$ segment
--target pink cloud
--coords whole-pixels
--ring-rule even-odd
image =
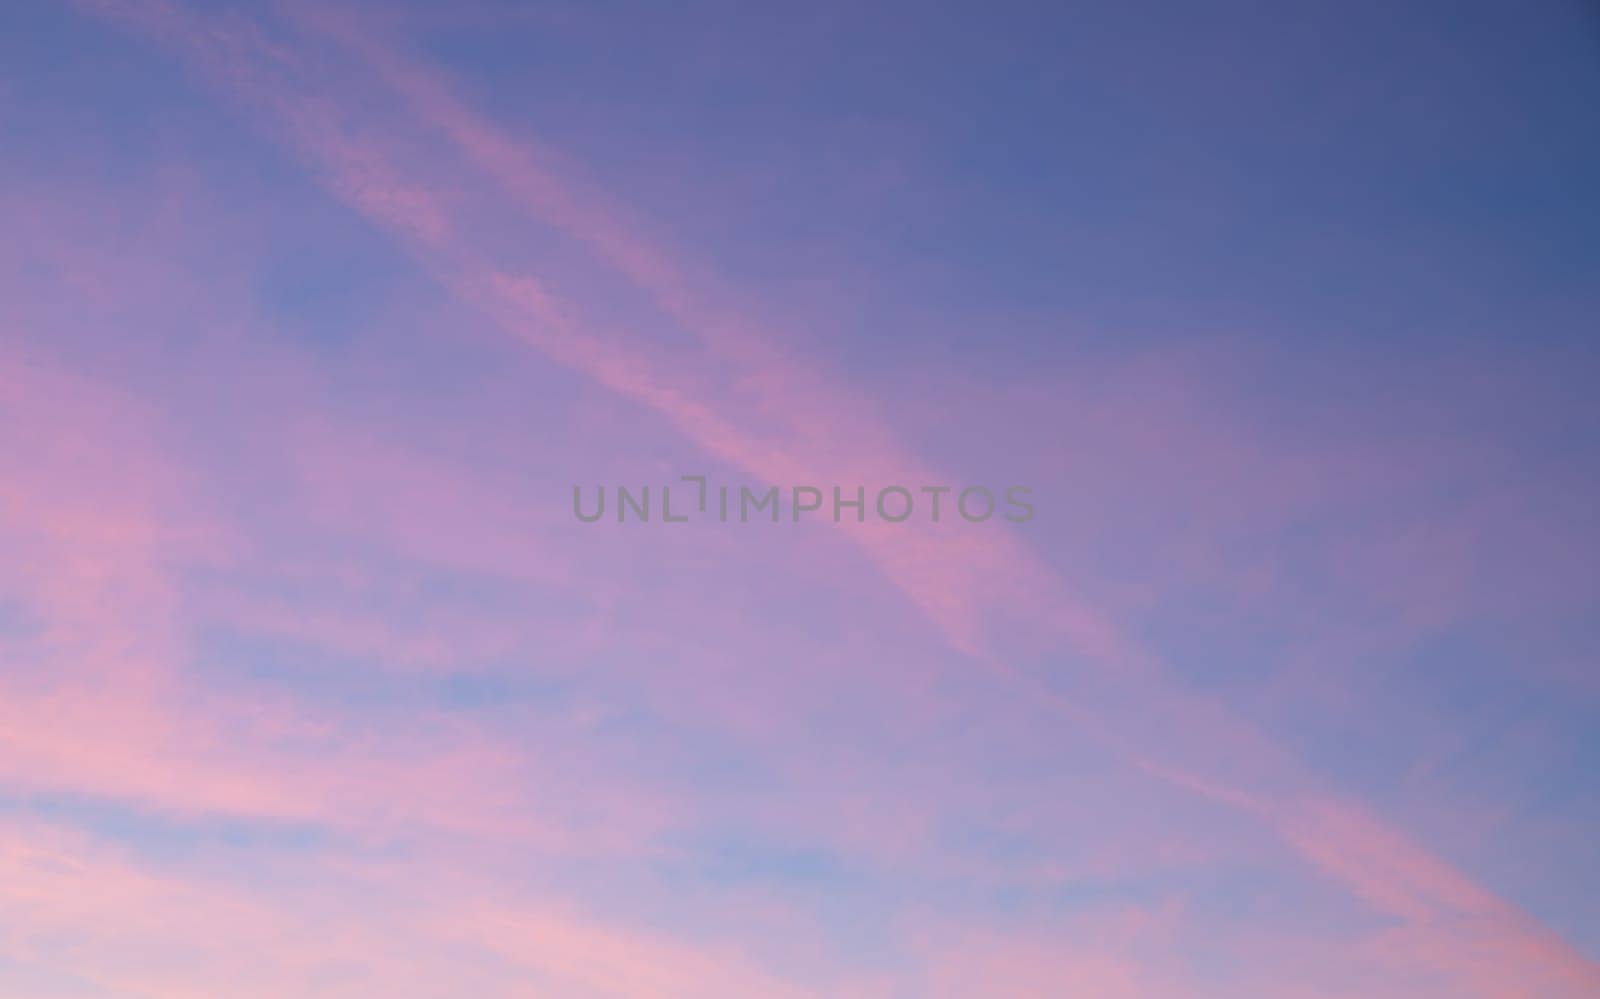
[[[1595,965],[1536,922],[1326,783],[1221,699],[1191,689],[1139,643],[1125,607],[1088,589],[1017,532],[847,526],[759,552],[806,581],[852,589],[875,612],[898,599],[932,627],[916,642],[893,614],[852,635],[795,633],[774,652],[774,630],[698,594],[641,611],[648,588],[625,574],[684,555],[670,540],[563,540],[541,502],[470,452],[445,456],[416,443],[414,425],[374,426],[333,415],[294,352],[240,347],[239,369],[265,361],[290,414],[239,415],[235,430],[282,449],[281,512],[240,524],[212,505],[211,469],[192,467],[162,405],[32,359],[0,354],[0,533],[10,560],[0,584],[38,630],[0,638],[8,668],[0,725],[4,780],[27,793],[93,796],[167,816],[305,823],[368,848],[404,844],[420,855],[354,879],[314,905],[251,885],[224,890],[190,875],[156,876],[92,843],[47,848],[56,831],[32,827],[8,840],[5,893],[22,905],[12,927],[28,954],[119,989],[207,995],[243,979],[279,995],[325,981],[331,994],[543,987],[566,994],[896,994],[894,985],[929,982],[934,994],[1201,994],[1173,949],[1237,933],[1197,921],[1152,935],[1030,926],[985,931],[969,911],[905,973],[860,974],[825,941],[810,940],[800,972],[779,974],[781,947],[748,931],[749,895],[705,891],[712,914],[648,932],[606,899],[517,885],[527,854],[556,858],[539,873],[611,864],[661,891],[654,864],[694,852],[676,843],[702,826],[733,821],[843,851],[919,911],[937,910],[951,883],[1039,887],[1240,859],[1273,866],[1270,850],[1228,845],[1255,823],[1392,928],[1357,938],[1366,994],[1413,977],[1443,994],[1581,993],[1596,986]],[[943,481],[902,443],[884,413],[819,364],[782,350],[684,277],[681,256],[637,236],[616,211],[540,166],[548,159],[450,95],[447,86],[341,16],[293,7],[294,43],[267,27],[156,2],[91,4],[173,40],[307,161],[329,191],[389,235],[464,305],[639,411],[660,416],[709,461],[766,482]],[[631,659],[594,684],[616,697],[489,726],[428,707],[382,725],[356,711],[209,673],[201,635],[208,627],[303,645],[409,675],[524,651],[578,662],[607,651],[622,623]],[[593,317],[598,288],[549,280],[509,246],[546,223],[581,241],[651,305],[661,324],[633,331]],[[1108,432],[1109,445],[1154,460],[1216,461],[1288,506],[1325,486],[1326,467],[1272,479],[1228,426],[1201,429],[1168,450],[1158,426]],[[658,710],[650,721],[745,753],[753,775],[702,786],[660,777],[649,747],[594,735],[643,702]],[[520,596],[582,594],[582,609],[559,621],[440,607],[396,590],[393,572],[484,581]],[[996,782],[981,754],[1026,749],[1028,732],[1067,728],[1047,750],[1080,766],[1098,750],[1122,761],[1113,781],[1036,776]],[[988,669],[981,697],[1007,697],[1016,732],[973,733],[974,688],[926,650],[937,642]],[[95,309],[137,297],[120,265],[64,247],[70,279]],[[952,816],[1015,837],[1020,858],[950,846]],[[1458,600],[1454,572],[1394,596],[1421,618]],[[847,712],[879,717],[876,742],[833,746],[828,728]],[[1259,994],[1332,994],[1271,966]],[[337,851],[315,854],[290,880],[349,876]],[[1324,981],[1339,982],[1338,940],[1306,943]],[[815,672],[774,678],[748,666],[766,654]],[[1470,522],[1411,542],[1455,551]],[[854,557],[876,566],[888,598],[849,574]],[[305,554],[329,536],[370,551]],[[1207,509],[1226,518],[1234,498],[1218,488]],[[802,935],[827,916],[783,914]],[[274,968],[236,956],[251,951],[286,955]],[[62,950],[51,939],[76,932],[88,943]],[[1181,811],[1186,835],[1160,835]],[[1169,471],[1138,467],[1158,487]],[[1225,818],[1187,821],[1211,806]]]
[[[528,277],[511,275],[439,217],[446,199],[421,183],[400,179],[392,149],[414,146],[417,123],[393,112],[354,128],[331,97],[298,83],[315,75],[277,65],[292,58],[233,36],[217,37],[181,18],[166,30],[256,105],[268,107],[338,194],[405,242],[443,283],[513,333],[618,392],[659,412],[710,453],[769,482],[936,480],[877,424],[850,417],[865,409],[793,358],[781,356],[750,331],[727,326],[690,301],[661,255],[621,232],[604,212],[584,210],[512,145],[429,82],[351,30],[336,27],[336,38],[377,64],[380,75],[420,117],[420,127],[438,129],[511,194],[514,204],[576,231],[654,297],[665,313],[697,334],[703,346],[690,364],[669,359],[659,351],[581,326],[577,309]],[[1106,616],[1079,603],[1015,536],[992,530],[976,541],[961,534],[879,528],[845,531],[958,648],[1007,672],[1022,691],[1055,701],[1072,721],[1099,730],[1111,744],[1156,763],[1156,773],[1191,770],[1224,792],[1221,798],[1269,801],[1263,813],[1293,847],[1388,915],[1416,921],[1454,906],[1447,888],[1462,876],[1422,880],[1405,899],[1366,890],[1388,865],[1404,865],[1421,850],[1396,832],[1377,838],[1336,835],[1309,845],[1276,803],[1296,799],[1317,783],[1290,758],[1222,708],[1184,692]],[[1044,646],[1065,640],[1092,672],[1066,697],[1049,693],[1036,678],[1019,675],[991,652],[984,625],[999,616],[1020,623]],[[1580,977],[1591,973],[1582,958],[1557,955],[1532,941],[1543,936],[1521,919],[1489,923],[1507,949],[1537,963],[1552,960]],[[765,389],[759,406],[747,400],[750,385]],[[318,31],[338,22],[317,20]]]

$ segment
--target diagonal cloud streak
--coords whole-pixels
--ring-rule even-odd
[[[211,79],[255,111],[310,164],[332,192],[400,241],[429,275],[513,335],[630,401],[657,412],[705,452],[768,483],[941,481],[900,446],[867,401],[707,303],[672,263],[672,255],[635,236],[601,205],[580,195],[542,166],[540,156],[471,109],[438,78],[379,42],[367,26],[323,8],[287,7],[296,36],[259,22],[197,15],[162,0],[104,0],[87,6],[175,43]],[[1255,816],[1311,865],[1408,930],[1399,943],[1418,964],[1443,965],[1468,989],[1489,994],[1582,994],[1600,990],[1600,968],[1527,915],[1387,825],[1359,803],[1327,790],[1287,753],[1217,704],[1183,689],[1109,617],[1077,601],[1060,578],[1016,534],[846,523],[837,526],[955,647],[998,672],[1023,695],[1045,701],[1154,777]],[[468,220],[474,208],[502,216],[517,212],[583,242],[692,338],[691,354],[584,323],[577,305],[474,239]],[[1046,671],[1010,666],[1018,644],[1063,666]],[[360,87],[365,103],[327,84],[333,78]],[[493,181],[493,191],[469,185],[466,171]],[[440,139],[446,149],[416,158]]]

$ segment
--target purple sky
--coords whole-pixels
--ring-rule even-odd
[[[1600,575],[1596,575],[1600,352],[1600,16],[1577,2],[912,4],[200,2],[196,0],[25,1],[0,8],[0,928],[0,996],[1414,997],[1600,995]],[[1033,519],[835,522],[830,506],[797,522],[579,523],[573,486],[692,491],[680,475],[752,490],[902,485],[1029,487]]]

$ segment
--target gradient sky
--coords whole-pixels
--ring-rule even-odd
[[[1323,997],[1600,996],[1600,523],[1600,196],[1600,16],[1578,2],[685,3],[23,1],[0,12],[0,997]],[[571,514],[573,485],[662,485],[690,473],[728,484],[1029,485],[1038,515],[1025,524],[580,524]]]

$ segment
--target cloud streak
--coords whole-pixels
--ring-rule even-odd
[[[314,826],[341,844],[305,869],[341,877],[331,902],[282,899],[256,885],[223,889],[152,876],[93,842],[45,852],[55,829],[24,825],[7,841],[6,893],[27,903],[13,932],[39,940],[34,955],[127,993],[199,994],[238,973],[225,954],[256,947],[299,955],[273,988],[441,994],[470,980],[490,991],[533,984],[560,995],[896,994],[893,972],[866,974],[764,942],[742,955],[726,913],[668,934],[631,928],[653,921],[616,887],[598,889],[592,912],[563,900],[581,892],[509,860],[525,847],[574,870],[615,861],[670,899],[673,865],[695,863],[708,814],[728,837],[744,822],[840,848],[843,858],[726,847],[734,870],[864,881],[891,898],[904,871],[923,864],[952,877],[950,815],[1072,786],[1052,760],[1020,795],[950,788],[897,798],[880,783],[911,776],[937,785],[938,771],[885,760],[909,726],[981,752],[961,701],[972,679],[898,665],[879,684],[882,744],[830,754],[804,718],[769,720],[786,700],[824,718],[830,697],[794,679],[740,692],[737,664],[764,651],[733,622],[676,685],[686,728],[710,718],[754,748],[751,774],[768,765],[825,802],[831,821],[741,788],[758,777],[709,767],[708,785],[663,789],[650,760],[616,758],[678,719],[552,707],[547,727],[515,732],[429,709],[393,728],[307,697],[195,684],[207,656],[197,620],[241,643],[283,640],[412,675],[440,674],[538,647],[551,658],[603,658],[630,612],[689,649],[692,626],[647,614],[560,541],[517,547],[502,540],[530,518],[469,474],[313,411],[272,423],[315,519],[342,540],[380,543],[390,566],[362,569],[359,593],[325,585],[308,606],[274,595],[262,525],[234,526],[196,500],[190,470],[170,458],[158,420],[112,390],[20,355],[0,355],[10,469],[0,490],[8,551],[20,553],[5,577],[31,631],[3,642],[13,669],[0,719],[6,783],[30,795],[84,795],[193,822],[225,816],[278,827]],[[941,482],[949,477],[901,442],[892,421],[859,387],[750,324],[688,277],[682,255],[642,237],[615,210],[543,165],[551,158],[455,95],[445,80],[350,14],[297,4],[258,18],[208,13],[160,0],[94,0],[81,6],[169,43],[299,157],[328,191],[384,233],[459,303],[636,410],[658,416],[705,460],[771,484]],[[1356,933],[1363,964],[1392,974],[1374,993],[1419,980],[1438,993],[1579,995],[1600,988],[1600,967],[1535,920],[1380,818],[1224,700],[1181,680],[1122,615],[1085,595],[1026,537],[998,526],[844,524],[802,554],[822,576],[863,557],[993,697],[1111,756],[1129,797],[1150,793],[1264,828],[1309,871],[1337,885],[1383,928]],[[965,994],[982,982],[1013,995],[1063,986],[1105,995],[1226,994],[1143,955],[1144,936],[1094,932],[1102,947],[1059,947],[1082,929],[1009,913],[1027,928],[1012,935],[935,925],[919,982],[927,994]],[[399,621],[375,577],[396,563],[429,585],[466,578],[509,601],[529,587],[581,590],[593,602],[569,621],[510,624],[483,611]],[[172,906],[195,916],[149,930],[153,947],[178,939],[216,942],[205,961],[179,951],[162,972],[52,949],[50,928],[87,933],[89,950],[117,936],[111,914]],[[381,888],[419,869],[386,865],[345,879],[347,856],[373,846],[440,854],[449,871],[394,898]],[[428,913],[327,940],[283,915],[305,905],[328,927],[381,902]],[[1076,846],[1065,806],[1046,800],[1016,824],[1050,851]],[[676,678],[651,672],[655,636],[640,628],[623,680],[664,698]],[[1022,838],[985,847],[1001,859],[963,868],[982,877],[1052,869],[1019,861],[1033,844]],[[251,575],[260,588],[191,594],[198,573]],[[106,885],[100,910],[60,904],[87,881]],[[1293,973],[1269,966],[1259,994],[1284,994]],[[594,556],[628,568],[644,560],[628,543]],[[576,244],[590,259],[571,267],[546,249]],[[1003,733],[1007,751],[1032,751],[1022,733]],[[849,860],[870,854],[879,866],[864,875]],[[684,756],[717,754],[683,737]],[[892,702],[922,696],[925,716]],[[503,866],[486,877],[474,850]],[[594,729],[626,735],[582,744]]]

